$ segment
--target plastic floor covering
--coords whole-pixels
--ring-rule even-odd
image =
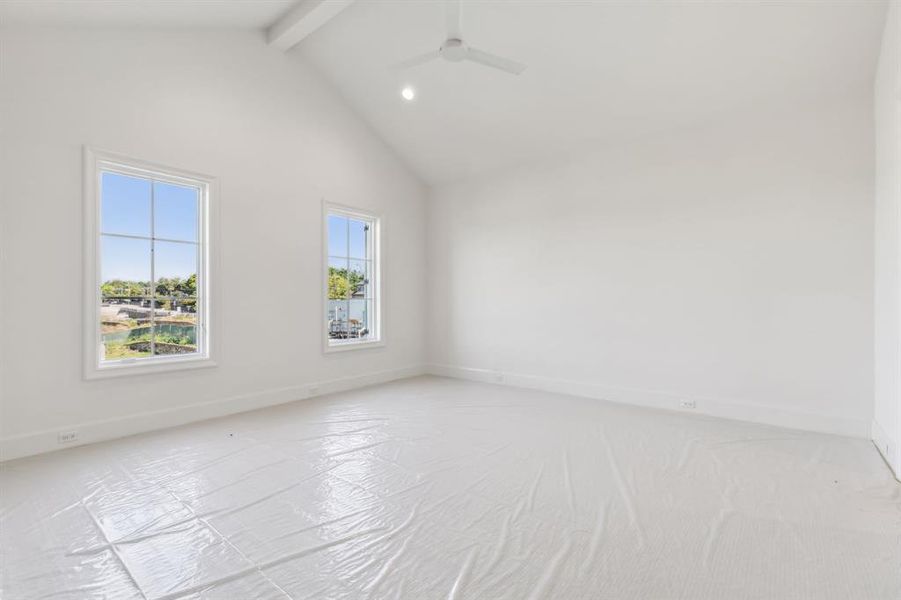
[[[427,377],[409,380],[7,463],[0,468],[0,597],[7,599],[196,599],[536,598],[901,599],[901,488],[868,441],[631,407],[547,393]]]

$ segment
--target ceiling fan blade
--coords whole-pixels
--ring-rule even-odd
[[[461,0],[445,0],[447,39],[462,39],[461,22]]]
[[[404,69],[424,64],[440,57],[440,52],[436,50],[428,53],[417,56],[401,62],[394,65],[393,68],[398,69]]]
[[[512,74],[519,75],[526,69],[526,65],[507,59],[473,48],[469,48],[466,55],[466,59],[477,63],[499,69]]]

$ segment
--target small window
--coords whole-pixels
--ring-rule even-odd
[[[328,205],[325,212],[326,279],[325,342],[327,351],[381,344],[379,293],[379,221],[375,216],[355,210]]]
[[[208,266],[210,179],[88,150],[88,205],[93,221],[87,246],[91,255],[90,283],[89,356],[87,375],[181,368],[209,359],[208,295],[210,274]]]

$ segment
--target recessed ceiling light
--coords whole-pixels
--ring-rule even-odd
[[[414,89],[409,86],[405,86],[401,91],[401,96],[407,101],[412,101],[415,97],[416,93]]]

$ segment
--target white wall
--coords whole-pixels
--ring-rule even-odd
[[[2,425],[4,457],[55,447],[57,430],[79,427],[84,442],[300,397],[316,382],[319,392],[418,371],[424,351],[424,189],[387,148],[299,58],[266,46],[261,33],[76,30],[3,31],[0,70],[2,129],[2,250],[4,257],[2,289]],[[82,379],[81,278],[82,144],[220,177],[221,297],[213,299],[220,312],[220,366],[213,369],[87,382]],[[385,215],[386,348],[323,356],[321,349],[321,202],[321,198],[377,211]]]
[[[876,157],[875,284],[875,397],[873,439],[891,465],[897,475],[901,475],[901,317],[901,263],[901,238],[898,233],[901,226],[901,7],[896,0],[890,4],[875,85]]]
[[[870,97],[858,98],[680,134],[549,163],[530,165],[434,190],[429,203],[430,359],[436,372],[572,392],[621,401],[676,408],[684,398],[697,401],[696,411],[805,428],[867,436],[872,416],[873,372],[873,129]]]

